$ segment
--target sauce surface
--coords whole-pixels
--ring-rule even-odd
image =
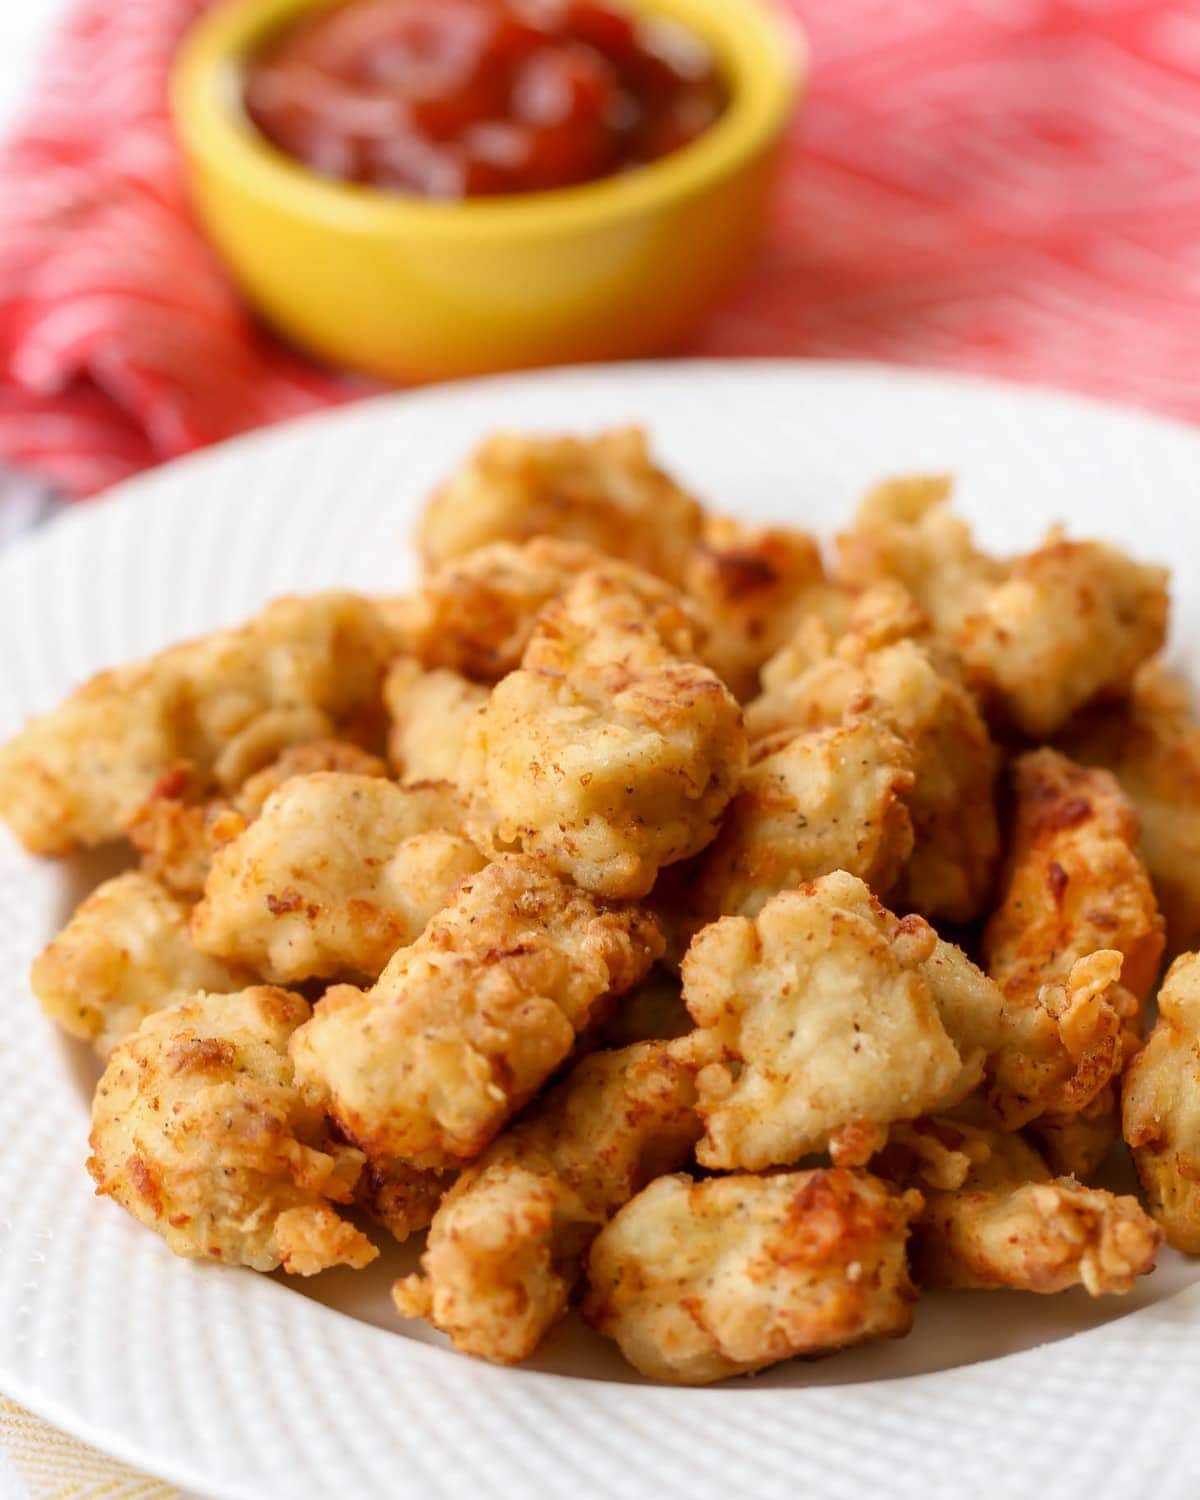
[[[601,0],[350,0],[300,22],[269,45],[249,69],[245,92],[247,110],[259,130],[281,149],[323,176],[431,198],[448,199],[540,191],[588,182],[658,159],[695,139],[719,117],[726,97],[711,54],[697,38],[666,22],[638,19]]]

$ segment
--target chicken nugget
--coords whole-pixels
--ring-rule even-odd
[[[993,887],[1000,851],[995,789],[998,757],[975,700],[962,683],[953,659],[927,636],[916,639],[900,632],[921,628],[921,618],[895,614],[895,597],[886,591],[860,600],[857,617],[839,640],[822,651],[811,639],[804,649],[788,646],[763,668],[763,694],[747,707],[747,728],[752,744],[777,734],[837,725],[856,712],[880,716],[908,748],[912,781],[904,797],[915,837],[910,857],[896,873],[895,903],[928,916],[963,923],[979,916]]]
[[[1138,1277],[1152,1269],[1163,1236],[1134,1198],[1085,1187],[1070,1177],[1054,1178],[1041,1155],[1022,1137],[937,1119],[909,1127],[908,1142],[930,1131],[943,1150],[959,1156],[963,1163],[962,1180],[944,1188],[938,1182],[946,1169],[935,1159],[932,1173],[927,1158],[901,1180],[915,1182],[926,1202],[914,1229],[912,1257],[914,1273],[920,1285],[964,1289],[1010,1289],[1053,1294],[1081,1284],[1092,1296],[1129,1293]],[[877,1169],[891,1175],[886,1159]]]
[[[386,777],[388,769],[382,760],[351,742],[323,739],[288,747],[276,759],[249,777],[241,787],[225,796],[205,796],[185,767],[164,775],[129,827],[128,836],[141,856],[141,869],[180,895],[200,899],[217,850],[239,834],[260,813],[269,795],[290,778],[320,771],[336,771],[367,776]]]
[[[918,1192],[896,1193],[869,1174],[834,1168],[768,1176],[735,1175],[698,1182],[683,1174],[659,1178],[624,1207],[593,1242],[588,1262],[589,1289],[583,1305],[584,1317],[601,1333],[615,1341],[630,1364],[651,1378],[678,1384],[701,1385],[760,1369],[795,1356],[829,1352],[879,1337],[902,1337],[911,1330],[916,1293],[909,1276],[905,1249],[909,1224],[922,1203]]]
[[[203,952],[248,964],[264,977],[282,983],[340,975],[377,977],[396,950],[415,940],[431,917],[446,904],[460,880],[482,868],[485,860],[460,831],[465,811],[451,788],[441,783],[406,788],[384,779],[336,772],[321,772],[290,779],[269,797],[259,818],[217,852],[202,900],[192,914],[192,937]]]
[[[881,897],[893,888],[913,848],[912,821],[904,799],[913,789],[910,751],[881,717],[866,714],[849,718],[837,727],[765,741],[756,746],[718,837],[679,879],[680,891],[665,894],[689,914],[683,925],[687,936],[721,915],[755,916],[773,895],[840,869],[861,878]]]
[[[1169,952],[1173,955],[1200,947],[1200,726],[1193,715],[1188,687],[1155,661],[1139,671],[1127,702],[1095,707],[1071,722],[1057,744],[1081,764],[1104,767],[1113,772],[1138,812],[1141,831],[1141,846],[1166,923]]]
[[[1149,877],[1139,855],[1137,815],[1110,772],[1079,767],[1051,749],[1021,755],[1013,764],[1014,826],[1002,901],[987,925],[982,944],[985,968],[1004,994],[1008,1039],[995,1062],[993,1103],[1003,1124],[1012,1130],[1044,1113],[1070,1114],[1084,1107],[1119,1073],[1138,1035],[1140,1007],[1158,976],[1165,934]]]
[[[500,539],[520,542],[541,536],[585,544],[676,582],[681,582],[690,549],[701,533],[701,505],[652,462],[644,432],[635,427],[604,432],[593,438],[496,434],[480,445],[463,467],[437,490],[427,505],[419,530],[419,545],[427,567],[431,569]]]
[[[59,855],[121,837],[165,774],[185,765],[203,790],[229,791],[291,744],[341,733],[356,740],[382,730],[381,687],[384,669],[395,649],[394,635],[371,602],[347,593],[280,599],[240,629],[222,631],[93,678],[56,709],[33,720],[0,750],[0,813],[31,852]]]
[[[91,1043],[103,1059],[149,1015],[169,1005],[178,996],[199,990],[223,993],[241,989],[252,977],[247,971],[201,953],[193,945],[189,931],[189,907],[143,872],[128,872],[102,883],[86,898],[63,929],[33,963],[29,978],[44,1011],[70,1034]]]
[[[691,1070],[672,1058],[664,1043],[648,1043],[589,1056],[518,1124],[495,1141],[480,1161],[465,1171],[435,1214],[420,1274],[400,1280],[393,1291],[397,1307],[406,1317],[422,1316],[449,1335],[458,1349],[503,1364],[528,1358],[565,1310],[591,1239],[616,1210],[655,1177],[682,1164],[699,1133]]]
[[[711,842],[745,765],[746,747],[739,706],[716,676],[689,656],[695,642],[685,614],[669,602],[644,596],[623,571],[595,570],[582,574],[566,595],[544,612],[519,669],[501,681],[472,725],[461,774],[476,787],[487,814],[475,834],[498,849],[515,848],[539,856],[582,887],[608,897],[641,897],[649,892],[661,867],[683,860]]]
[[[100,1194],[110,1196],[142,1223],[160,1234],[175,1254],[270,1271],[281,1265],[293,1274],[310,1275],[333,1265],[364,1266],[377,1256],[376,1248],[330,1205],[350,1202],[363,1160],[358,1150],[328,1143],[320,1111],[306,1104],[294,1086],[287,1045],[290,1034],[310,1013],[303,998],[277,989],[258,987],[227,995],[194,994],[150,1016],[113,1052],[94,1098],[88,1167]]]
[[[457,786],[465,795],[470,791],[462,776],[462,759],[472,720],[488,701],[489,690],[448,669],[425,670],[414,658],[398,658],[389,670],[384,686],[384,698],[391,721],[388,738],[388,757],[402,783],[443,782]]]
[[[793,1163],[806,1154],[828,1148],[839,1166],[864,1163],[885,1138],[888,1123],[926,1113],[961,1083],[963,1063],[942,1022],[923,965],[936,953],[937,935],[918,917],[898,922],[882,909],[861,881],[841,871],[772,898],[755,919],[730,916],[708,926],[694,939],[683,962],[684,996],[698,1030],[674,1044],[678,1055],[698,1063],[698,1109],[707,1130],[696,1155],[704,1167],[758,1169]]]
[[[341,986],[330,991],[291,1044],[299,1078],[317,1095],[326,1096],[329,1110],[341,1130],[376,1162],[394,1158],[422,1168],[447,1169],[472,1160],[567,1057],[579,1032],[599,1017],[606,1001],[634,987],[663,948],[654,920],[633,906],[604,903],[563,883],[535,860],[507,855],[461,884],[451,905],[434,918],[416,942],[396,953],[370,991]]]
[[[744,700],[755,692],[760,668],[791,636],[808,615],[839,622],[850,607],[849,597],[826,580],[818,544],[809,533],[789,529],[748,527],[730,518],[720,517],[707,521],[704,533],[687,560],[683,586],[708,623],[709,639],[704,658],[737,697]]]
[[[1077,710],[1097,699],[1119,697],[1129,689],[1138,668],[1161,649],[1166,637],[1168,605],[1166,569],[1139,564],[1115,548],[1096,542],[1076,542],[1054,531],[1040,548],[1014,562],[1007,575],[964,620],[954,640],[973,686],[982,694],[996,716],[1032,739],[1043,739],[1058,732]]]
[[[1003,565],[976,548],[969,525],[949,506],[954,484],[948,475],[894,477],[876,486],[863,498],[851,529],[837,536],[834,578],[846,588],[862,590],[890,581],[902,585],[913,597],[940,633],[953,637],[967,614],[979,603],[989,586],[1003,577]]]
[[[1158,1020],[1143,1048],[1130,1062],[1122,1085],[1123,1136],[1131,1149],[1151,1214],[1164,1229],[1171,1246],[1190,1254],[1200,1254],[1200,954],[1186,954],[1175,960],[1158,995]]]

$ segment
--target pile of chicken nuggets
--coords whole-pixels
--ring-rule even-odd
[[[250,622],[100,675],[0,748],[0,811],[30,852],[52,856],[126,839],[138,865],[95,889],[32,967],[45,1012],[101,1054],[88,1167],[98,1187],[182,1255],[303,1275],[372,1261],[382,1237],[428,1233],[419,1269],[393,1288],[399,1315],[427,1319],[461,1350],[502,1364],[528,1359],[573,1304],[648,1377],[696,1385],[911,1329],[919,1287],[1127,1293],[1167,1242],[1200,1253],[1200,955],[1200,735],[1183,688],[1158,661],[1168,627],[1167,573],[1056,530],[1026,556],[984,554],[937,476],[882,483],[825,551],[806,531],[756,528],[710,513],[656,464],[637,429],[584,438],[499,435],[485,442],[429,500],[419,531],[424,580],[406,598],[329,594],[276,601]],[[1123,1137],[1141,1179],[1142,1201],[1091,1185]],[[1144,1017],[1171,956],[1152,1030]]]

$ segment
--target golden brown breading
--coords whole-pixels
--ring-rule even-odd
[[[482,1159],[464,1172],[434,1217],[420,1275],[403,1279],[393,1290],[398,1309],[408,1317],[423,1316],[449,1335],[457,1348],[496,1362],[513,1363],[529,1357],[566,1308],[590,1240],[613,1213],[653,1178],[682,1164],[698,1134],[692,1074],[659,1042],[589,1056],[521,1122],[494,1142]]]
[[[420,526],[419,543],[427,568],[432,568],[500,539],[520,542],[542,536],[583,543],[676,582],[681,581],[687,557],[701,530],[702,507],[652,461],[644,432],[636,428],[610,430],[590,439],[497,433],[481,444],[470,458],[430,499]]]
[[[837,537],[836,579],[848,589],[862,589],[893,581],[907,589],[940,632],[953,637],[965,617],[1003,573],[1003,565],[976,548],[969,525],[949,507],[953,482],[949,476],[911,476],[887,480],[872,489],[862,501],[851,529]]]
[[[287,1052],[288,1037],[310,1012],[302,997],[258,986],[230,995],[194,994],[151,1016],[114,1051],[94,1099],[89,1168],[100,1194],[110,1195],[138,1220],[158,1232],[177,1255],[309,1275],[336,1264],[362,1267],[378,1254],[368,1240],[329,1205],[349,1202],[363,1162],[359,1151],[327,1143],[320,1111],[307,1106],[296,1089]]]
[[[217,850],[239,834],[260,812],[269,795],[291,777],[322,771],[336,771],[368,776],[387,776],[386,763],[351,742],[323,739],[288,747],[275,760],[249,777],[241,787],[227,796],[204,796],[185,767],[164,775],[131,824],[127,834],[141,855],[141,869],[179,894],[199,900]]]
[[[979,915],[992,889],[1000,848],[995,802],[997,756],[975,701],[963,685],[951,658],[930,638],[912,639],[901,633],[920,628],[921,618],[895,613],[896,596],[887,591],[864,596],[850,627],[834,646],[810,638],[785,648],[763,668],[763,695],[747,707],[747,727],[752,743],[764,737],[839,724],[856,711],[881,716],[909,748],[912,783],[905,797],[915,837],[910,859],[897,875],[896,903],[929,916],[965,923]]]
[[[605,1001],[630,989],[647,971],[663,945],[653,920],[632,906],[604,904],[558,880],[535,860],[507,855],[461,885],[452,904],[432,920],[418,941],[396,953],[371,991],[342,987],[330,990],[291,1044],[298,1075],[317,1095],[329,1094],[329,1111],[347,1136],[374,1158],[440,1169],[461,1165],[479,1154],[508,1119],[567,1057],[579,1032],[597,1017]]]
[[[757,1370],[793,1356],[832,1351],[873,1338],[905,1336],[911,1328],[916,1293],[909,1278],[905,1249],[909,1223],[921,1205],[919,1193],[896,1194],[870,1175],[838,1168],[760,1177],[739,1175],[696,1182],[684,1174],[659,1178],[617,1214],[591,1247],[584,1315],[598,1331],[616,1341],[629,1363],[650,1378],[694,1386]]]
[[[850,609],[849,598],[826,580],[817,541],[808,533],[789,529],[748,527],[730,518],[721,517],[708,520],[704,533],[687,560],[684,588],[708,622],[710,634],[704,657],[739,700],[754,694],[761,665],[790,638],[808,614],[837,621]]]
[[[889,1123],[926,1113],[962,1083],[963,1062],[942,1023],[923,966],[936,952],[937,936],[919,917],[898,922],[882,909],[861,881],[840,872],[772,898],[756,918],[726,917],[699,932],[683,961],[684,997],[699,1030],[673,1044],[679,1055],[698,1063],[698,1109],[707,1130],[696,1155],[704,1167],[757,1169],[790,1163],[827,1146],[838,1165],[860,1165],[879,1147]]]
[[[355,1202],[400,1243],[429,1227],[439,1206],[457,1176],[455,1170],[420,1169],[395,1160],[378,1162],[368,1160],[356,1185]]]
[[[1075,542],[1054,531],[1040,548],[1014,562],[1005,578],[963,622],[955,641],[971,682],[1001,719],[1032,738],[1043,739],[1059,731],[1076,711],[1096,699],[1120,696],[1128,689],[1139,666],[1162,648],[1166,633],[1168,606],[1166,569],[1139,564],[1116,549],[1097,542]]]
[[[1097,707],[1071,722],[1058,744],[1082,764],[1103,766],[1114,772],[1138,812],[1141,829],[1141,846],[1167,926],[1168,949],[1172,955],[1200,947],[1200,726],[1193,715],[1188,687],[1155,661],[1137,674],[1130,698],[1125,703]]]
[[[117,838],[126,830],[163,775],[183,765],[205,789],[230,790],[288,746],[341,731],[356,739],[382,725],[381,686],[384,668],[395,648],[392,634],[370,601],[346,593],[277,600],[242,628],[214,634],[93,678],[57,709],[33,720],[0,751],[0,813],[31,851],[54,855]]]
[[[1186,954],[1175,960],[1158,995],[1158,1020],[1144,1047],[1130,1062],[1124,1078],[1122,1103],[1124,1140],[1130,1145],[1151,1214],[1161,1224],[1171,1245],[1190,1254],[1200,1254],[1200,954]]]
[[[448,669],[476,682],[492,684],[519,666],[539,613],[547,604],[561,596],[582,571],[606,564],[605,554],[594,547],[549,536],[537,536],[525,542],[495,541],[452,559],[428,575],[412,602],[410,622],[415,654],[427,669]]]
[[[677,905],[690,914],[683,926],[687,936],[721,915],[755,916],[773,895],[839,869],[859,877],[883,897],[893,887],[913,847],[912,823],[904,798],[912,790],[911,756],[906,746],[878,715],[853,716],[837,727],[759,743],[716,840],[680,877]]]
[[[430,919],[446,904],[460,880],[482,868],[484,859],[460,831],[465,811],[452,788],[443,784],[403,787],[382,778],[323,772],[290,779],[269,797],[259,818],[217,852],[203,898],[192,916],[193,938],[203,952],[248,964],[264,977],[282,983],[340,975],[377,977],[396,950],[414,941]]]
[[[739,706],[718,678],[690,657],[695,641],[686,614],[665,596],[646,595],[625,570],[596,569],[581,575],[563,598],[545,609],[519,669],[495,687],[484,711],[473,721],[461,774],[476,787],[488,814],[475,836],[540,857],[586,889],[611,897],[639,897],[649,892],[660,868],[688,857],[711,841],[744,767],[746,750]]]
[[[1027,1132],[1056,1176],[1069,1176],[1086,1183],[1098,1172],[1121,1137],[1121,1120],[1119,1084],[1115,1081],[1104,1087],[1089,1104],[1079,1111],[1065,1114],[1049,1113],[1042,1115],[1029,1126]]]
[[[996,1061],[992,1100],[1004,1125],[1013,1129],[1045,1112],[1072,1113],[1088,1104],[1120,1070],[1138,1028],[1138,1008],[1157,979],[1163,947],[1163,927],[1147,872],[1137,852],[1138,826],[1132,806],[1108,771],[1082,768],[1048,748],[1020,756],[1013,764],[1014,827],[1002,901],[982,937],[985,967],[1004,993],[1009,1038]]]
[[[1162,1235],[1134,1198],[1085,1187],[1069,1177],[1054,1179],[1041,1156],[1021,1136],[984,1130],[950,1121],[932,1119],[910,1129],[903,1144],[910,1148],[927,1131],[941,1152],[960,1159],[963,1170],[943,1188],[947,1166],[936,1151],[923,1161],[919,1146],[914,1153],[915,1171],[898,1173],[902,1181],[917,1183],[926,1204],[913,1232],[913,1272],[921,1285],[955,1288],[1012,1289],[1052,1294],[1080,1284],[1093,1296],[1129,1293],[1137,1277],[1152,1269]],[[878,1168],[891,1176],[899,1164],[894,1154]]]
[[[388,756],[400,780],[405,783],[446,782],[459,787],[465,795],[469,790],[461,777],[461,764],[470,723],[489,698],[489,690],[447,669],[424,670],[414,658],[398,658],[389,670],[384,686],[384,698],[391,721],[388,739]]]
[[[105,1057],[150,1014],[172,1003],[179,995],[200,990],[227,992],[239,989],[252,977],[247,972],[200,953],[193,945],[188,928],[189,907],[144,873],[129,872],[102,883],[82,902],[66,926],[32,964],[31,985],[45,1012],[72,1035],[92,1043],[100,1057]]]

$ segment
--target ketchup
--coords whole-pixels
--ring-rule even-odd
[[[602,0],[353,0],[300,21],[271,44],[250,67],[245,90],[246,108],[259,130],[284,151],[323,176],[426,197],[446,199],[540,191],[592,181],[662,157],[689,143],[709,127],[724,109],[725,95],[711,55],[699,39],[666,22],[639,20]]]

